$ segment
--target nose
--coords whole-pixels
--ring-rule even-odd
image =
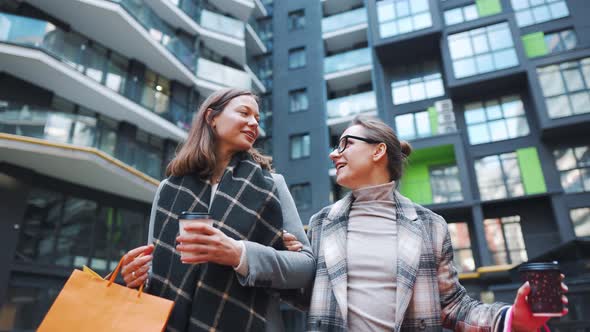
[[[258,127],[259,125],[259,121],[255,118],[257,117],[252,116],[250,118],[249,116],[248,122],[248,126]]]
[[[329,154],[329,158],[335,163],[337,160],[341,155],[341,154],[337,152],[339,151],[337,149],[333,149],[333,151]]]

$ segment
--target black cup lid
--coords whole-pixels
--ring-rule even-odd
[[[210,214],[209,213],[199,212],[192,212],[184,211],[179,215],[179,219],[190,220],[204,219],[208,219],[210,218]]]
[[[531,271],[552,270],[560,270],[559,265],[557,261],[552,261],[554,262],[547,262],[529,263],[525,263],[520,266],[518,270],[521,272],[527,271]]]

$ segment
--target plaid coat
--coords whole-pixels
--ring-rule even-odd
[[[423,207],[412,202],[394,190],[394,199],[396,207],[396,218],[398,225],[397,289],[396,298],[391,300],[397,302],[395,320],[396,331],[411,331],[415,330],[440,331],[443,327],[459,331],[500,331],[501,310],[506,304],[496,303],[490,305],[484,304],[469,297],[458,279],[458,274],[453,265],[453,251],[446,222],[442,217]],[[347,271],[346,250],[348,215],[354,198],[350,193],[342,199],[320,211],[311,218],[308,236],[317,259],[317,269],[311,295],[307,326],[307,331],[347,331]]]

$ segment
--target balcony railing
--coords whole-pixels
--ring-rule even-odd
[[[145,5],[141,0],[110,0],[116,3],[118,3],[144,27],[153,39],[157,41],[167,49],[184,65],[189,69],[194,72],[196,65],[198,53],[198,49],[193,46],[194,42],[190,40],[183,40],[176,34],[175,29],[162,20],[150,7]]]
[[[250,77],[246,72],[213,62],[204,58],[200,58],[198,62],[197,75],[199,78],[223,85],[249,89],[251,88],[251,81]]]
[[[323,18],[322,21],[322,32],[324,33],[331,32],[346,28],[355,26],[363,23],[367,23],[367,14],[365,7]]]
[[[327,107],[328,119],[336,119],[355,115],[365,112],[377,110],[376,99],[374,91],[369,91],[344,97],[333,99],[327,101]]]
[[[371,52],[369,48],[362,48],[330,56],[324,59],[324,73],[327,74],[356,68],[372,64]]]
[[[48,22],[36,19],[0,13],[0,41],[22,46],[37,48],[49,54],[93,80],[107,87],[121,95],[127,97],[126,90],[126,83],[133,80],[128,74],[128,59],[95,43],[91,47],[88,39],[74,32],[67,32],[60,29]],[[184,129],[188,129],[191,116],[187,109],[169,102],[168,96],[140,82],[136,82],[133,87],[142,92],[143,97],[130,99]],[[154,97],[149,97],[150,92]]]
[[[200,17],[200,23],[203,28],[207,29],[226,35],[243,40],[245,37],[245,26],[243,22],[233,18],[229,17],[207,10],[202,10]]]
[[[140,142],[135,139],[125,139],[120,141],[115,122],[104,117],[66,113],[46,108],[17,105],[11,105],[0,100],[0,132],[79,146],[96,148],[122,161],[144,173],[158,180],[162,177],[162,169],[163,149],[151,145],[146,142]],[[116,148],[118,144],[121,148]]]

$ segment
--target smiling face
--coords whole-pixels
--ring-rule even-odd
[[[341,154],[335,149],[329,156],[336,168],[336,182],[342,186],[353,190],[366,186],[370,180],[370,175],[374,173],[376,160],[375,155],[379,144],[372,144],[352,138],[348,138],[348,143],[346,148]],[[349,135],[366,138],[365,129],[359,125],[353,125],[345,130],[341,136],[342,137]]]
[[[222,153],[227,153],[232,154],[237,152],[250,150],[259,134],[259,121],[260,117],[258,104],[252,96],[244,95],[232,99],[226,106],[222,112],[211,120],[211,125],[214,129],[216,137],[218,151]]]

